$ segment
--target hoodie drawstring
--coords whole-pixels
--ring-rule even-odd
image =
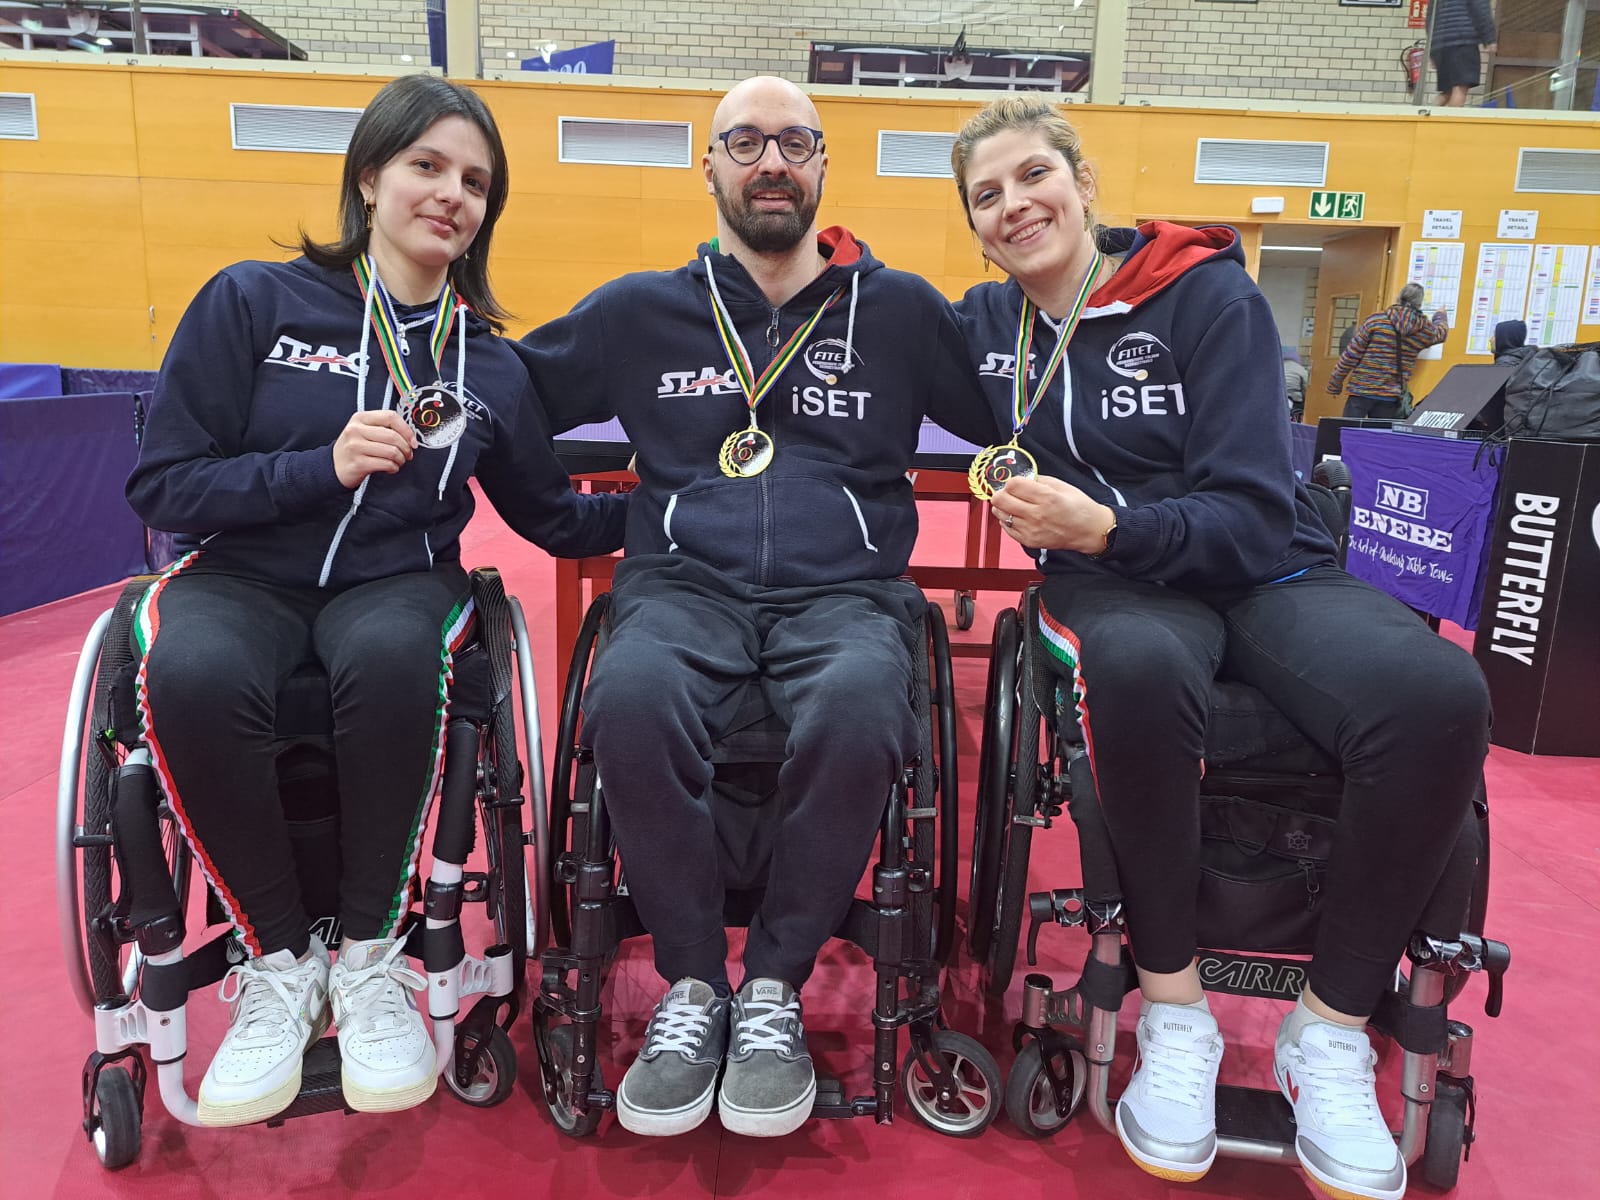
[[[465,408],[465,378],[466,337],[465,320],[467,308],[466,304],[457,304],[457,328],[458,346],[456,380],[456,397],[458,402]],[[439,501],[443,501],[448,481],[460,447],[460,438],[451,444],[445,467],[441,475],[437,496]]]
[[[860,273],[859,268],[851,273],[851,298],[848,316],[844,363],[844,372],[847,373],[853,367],[853,331],[856,314]]]
[[[362,324],[362,333],[358,357],[361,364],[358,379],[356,412],[365,412],[365,390],[370,367],[369,348],[372,308],[378,288],[377,279],[374,273],[373,285],[367,288],[363,309]],[[346,529],[359,507],[366,489],[369,477],[361,482],[354,493],[350,507],[337,528],[327,552],[319,576],[318,587],[326,587],[333,561]],[[385,405],[388,398],[386,388]]]

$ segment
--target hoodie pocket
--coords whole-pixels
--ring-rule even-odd
[[[904,573],[918,526],[910,482],[898,482],[889,488],[872,491],[851,489],[836,481],[811,477],[795,477],[773,480],[772,561],[767,582],[783,587],[857,579],[892,578]]]

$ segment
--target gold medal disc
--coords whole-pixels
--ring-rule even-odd
[[[723,474],[731,478],[753,478],[767,469],[774,455],[774,445],[770,436],[758,427],[747,427],[730,434],[722,444],[719,454],[719,467]]]
[[[1013,442],[1002,445],[987,447],[975,457],[968,473],[969,490],[980,500],[988,501],[1013,478],[1031,478],[1037,475],[1037,463],[1029,453]]]

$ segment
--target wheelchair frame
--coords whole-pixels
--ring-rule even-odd
[[[229,929],[184,953],[191,853],[158,789],[147,748],[120,743],[112,713],[112,687],[133,656],[127,641],[133,606],[154,577],[138,577],[124,586],[116,604],[94,622],[77,663],[63,736],[57,795],[57,880],[59,928],[69,976],[79,1007],[95,1021],[96,1045],[83,1070],[83,1128],[104,1167],[115,1169],[138,1157],[147,1070],[141,1047],[148,1046],[163,1105],[181,1123],[198,1126],[197,1102],[184,1086],[187,994],[221,979],[240,956]],[[431,865],[420,915],[413,909],[405,933],[408,954],[422,958],[428,982],[427,1004],[440,1076],[459,1099],[482,1108],[503,1102],[514,1087],[517,1063],[508,1032],[524,1004],[527,961],[541,949],[548,929],[543,896],[544,864],[536,860],[533,894],[527,886],[521,765],[511,689],[520,690],[535,845],[546,839],[542,743],[526,621],[518,599],[506,596],[498,571],[481,567],[470,576],[479,619],[478,652],[486,658],[489,712],[448,718]],[[327,1036],[307,1048],[300,1095],[266,1125],[321,1111],[344,1110],[337,1041]],[[462,903],[486,903],[498,940],[479,958],[466,954],[459,919]],[[474,841],[475,807],[482,819],[489,870],[481,873],[464,869]],[[462,1000],[481,997],[458,1023]]]
[[[939,978],[952,949],[959,822],[954,697],[948,641],[941,609],[930,603],[926,624],[931,653],[915,654],[914,687],[928,699],[919,706],[922,751],[891,789],[881,828],[879,858],[872,872],[872,903],[856,899],[837,934],[872,955],[876,974],[873,1094],[848,1098],[838,1080],[818,1079],[814,1118],[873,1117],[880,1125],[892,1122],[896,1088],[904,1088],[913,1112],[925,1125],[954,1136],[975,1137],[999,1112],[1000,1074],[991,1054],[973,1038],[942,1028]],[[551,800],[548,876],[553,947],[545,951],[533,1017],[546,1104],[559,1130],[577,1138],[595,1132],[603,1112],[615,1106],[615,1092],[605,1086],[595,1052],[604,970],[621,941],[645,932],[627,896],[617,885],[617,858],[591,752],[578,743],[579,702],[611,598],[603,593],[587,611],[566,681]],[[897,1073],[898,1029],[909,1029],[910,1047]]]
[[[1102,1129],[1117,1132],[1109,1084],[1121,1002],[1138,985],[1126,944],[1120,890],[1085,748],[1052,730],[1042,762],[1040,731],[1050,709],[1039,698],[1054,695],[1056,681],[1035,637],[1039,589],[1031,587],[1017,609],[1004,609],[996,619],[975,830],[969,949],[983,966],[982,985],[990,995],[1003,995],[1011,982],[1024,898],[1029,915],[1027,962],[1035,965],[1038,932],[1043,923],[1085,927],[1092,941],[1079,981],[1061,991],[1041,972],[1025,976],[1021,1017],[1012,1033],[1018,1056],[1006,1083],[1006,1107],[1014,1123],[1034,1136],[1051,1136],[1065,1128],[1085,1099]],[[1482,935],[1487,893],[1487,807],[1478,804],[1481,850],[1466,915],[1470,929],[1451,940],[1417,932],[1406,949],[1411,975],[1400,971],[1370,1025],[1399,1043],[1403,1053],[1401,1090],[1406,1105],[1398,1144],[1408,1167],[1422,1158],[1424,1178],[1439,1188],[1452,1188],[1474,1137],[1475,1091],[1470,1069],[1473,1029],[1447,1016],[1446,1008],[1476,970],[1490,975],[1486,1014],[1499,1016],[1509,949]],[[1298,1165],[1292,1109],[1276,1090],[1223,1086],[1217,1088],[1218,1156]],[[1273,954],[1232,954],[1200,949],[1201,984],[1209,991],[1289,1001],[1297,999],[1305,981],[1304,963]],[[1028,894],[1027,869],[1033,829],[1048,827],[1069,807],[1080,838],[1084,886]],[[1212,787],[1229,781],[1225,769],[1207,775]],[[1261,782],[1246,769],[1234,774]]]

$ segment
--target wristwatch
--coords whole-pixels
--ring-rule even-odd
[[[1100,550],[1088,556],[1092,559],[1097,560],[1102,559],[1113,550],[1117,528],[1117,519],[1113,516],[1112,522],[1103,535],[1103,544]]]

